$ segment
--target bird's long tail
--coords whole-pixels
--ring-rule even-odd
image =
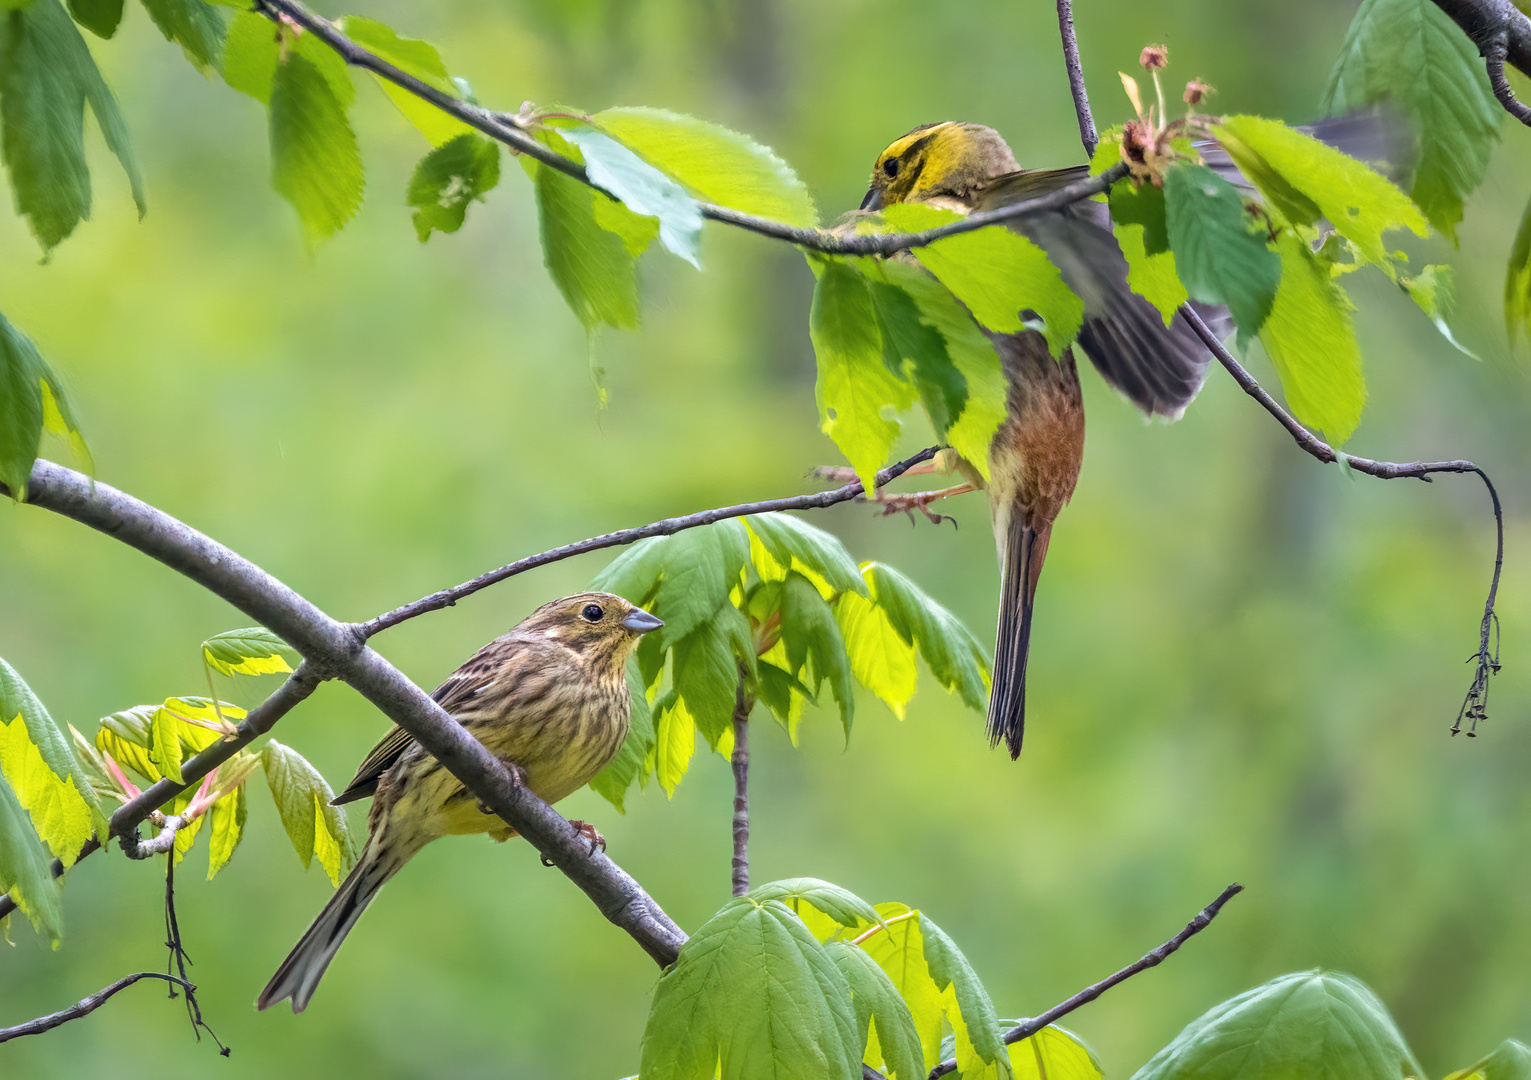
[[[380,889],[403,864],[404,860],[376,856],[371,849],[356,866],[283,962],[257,1000],[257,1008],[262,1010],[291,997],[292,1012],[299,1013],[306,1008],[322,976],[349,932]]]
[[[1023,523],[1021,513],[1013,513],[1007,524],[1003,553],[1002,582],[994,668],[988,719],[988,732],[992,746],[1004,740],[1013,759],[1018,758],[1023,740],[1025,720],[1025,685],[1035,592],[1051,535],[1051,522],[1036,529]]]

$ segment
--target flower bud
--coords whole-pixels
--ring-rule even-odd
[[[1199,104],[1210,93],[1215,92],[1215,88],[1198,80],[1192,80],[1187,82],[1183,96],[1185,103],[1193,106]]]
[[[1158,70],[1167,67],[1168,61],[1168,53],[1167,46],[1161,45],[1151,45],[1144,48],[1141,53],[1139,62],[1141,66],[1147,70]]]

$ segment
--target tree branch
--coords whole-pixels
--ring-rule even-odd
[[[1438,8],[1454,20],[1474,43],[1485,58],[1488,75],[1496,97],[1510,114],[1524,124],[1531,124],[1531,110],[1516,99],[1504,76],[1503,65],[1507,62],[1524,74],[1531,75],[1531,20],[1507,0],[1434,0]]]
[[[649,537],[664,536],[727,519],[774,511],[822,508],[854,500],[864,494],[864,486],[858,480],[838,489],[718,508],[661,520],[646,525],[605,534],[532,555],[474,578],[457,586],[431,594],[359,625],[360,634],[369,639],[381,631],[430,611],[452,606],[458,601],[486,587],[529,570],[591,551],[630,544]],[[874,487],[881,487],[914,466],[935,457],[940,447],[929,447],[879,472],[874,479]]]
[[[1489,677],[1500,669],[1497,644],[1498,619],[1494,609],[1504,556],[1504,531],[1502,507],[1494,485],[1482,468],[1467,460],[1397,463],[1350,456],[1335,450],[1296,420],[1245,370],[1189,304],[1182,305],[1178,311],[1244,391],[1270,413],[1291,434],[1299,448],[1323,463],[1341,463],[1351,470],[1382,479],[1415,478],[1431,483],[1432,473],[1475,473],[1484,483],[1491,498],[1496,528],[1496,557],[1480,631],[1474,678],[1450,733],[1458,734],[1464,719],[1469,720],[1468,737],[1475,736],[1477,723],[1485,719]]]
[[[732,896],[744,896],[749,890],[748,840],[749,836],[748,787],[749,754],[748,745],[749,716],[753,703],[748,699],[742,677],[737,692],[733,721],[734,743],[730,761],[735,783],[732,824],[733,855],[732,860]]]
[[[1193,936],[1205,929],[1218,914],[1227,901],[1244,889],[1242,885],[1232,884],[1191,920],[1183,930],[1132,964],[1121,969],[1105,979],[1082,990],[1039,1016],[1020,1024],[1004,1033],[1004,1043],[1013,1044],[1028,1038],[1080,1007],[1096,999],[1108,990],[1136,974],[1160,964]],[[936,1080],[956,1070],[956,1059],[941,1061],[929,1074],[929,1080]]]
[[[1485,54],[1485,64],[1492,91],[1506,111],[1523,124],[1531,127],[1531,109],[1516,97],[1505,74],[1504,65],[1507,53],[1507,46],[1504,39],[1494,41]]]
[[[334,24],[312,13],[298,0],[255,0],[256,10],[274,22],[299,27],[324,42],[348,64],[368,70],[484,134],[615,199],[611,194],[592,182],[582,166],[548,148],[527,133],[518,117],[470,104],[426,84],[351,41]],[[1028,215],[1056,210],[1066,205],[1104,192],[1127,172],[1126,163],[1120,163],[1104,174],[1080,180],[1040,197],[975,214],[946,226],[909,234],[893,233],[837,237],[823,230],[793,226],[701,201],[699,210],[704,218],[827,254],[852,255],[887,255],[932,243],[940,239]]]
[[[1098,143],[1098,138],[1089,103],[1077,46],[1071,0],[1057,0],[1057,10],[1065,62],[1082,142],[1087,158],[1093,159]]]
[[[72,1020],[88,1015],[120,991],[144,979],[159,979],[193,992],[195,987],[181,979],[160,972],[139,972],[122,978],[90,996],[63,1010],[14,1026],[0,1029],[0,1043],[19,1037],[44,1033]]]

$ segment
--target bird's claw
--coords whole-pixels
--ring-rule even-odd
[[[578,835],[590,842],[589,856],[593,856],[597,850],[605,852],[607,844],[605,839],[593,826],[586,822],[577,820],[570,822]]]
[[[523,770],[513,762],[503,761],[509,772],[513,789],[518,789],[525,786],[525,775]],[[476,802],[477,808],[482,814],[493,815],[498,813],[486,803],[483,799],[479,798]]]
[[[922,492],[906,495],[884,496],[878,500],[883,506],[882,516],[887,516],[897,513],[905,513],[910,517],[911,524],[915,524],[914,513],[916,509],[937,526],[944,521],[950,521],[956,530],[958,524],[955,518],[932,511],[929,505],[937,498],[944,497],[945,492]]]

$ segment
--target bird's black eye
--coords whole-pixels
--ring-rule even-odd
[[[883,170],[886,176],[891,179],[897,176],[899,169],[899,162],[897,158],[889,158],[883,164]]]
[[[597,622],[602,619],[604,612],[603,608],[596,604],[589,604],[582,609],[581,615],[587,621],[593,623]]]

